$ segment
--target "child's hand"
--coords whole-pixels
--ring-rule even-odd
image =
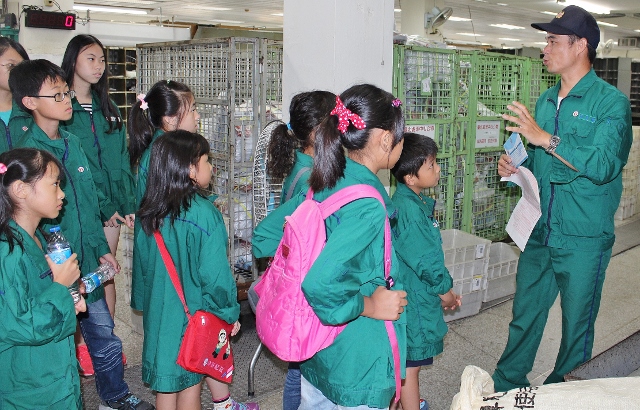
[[[134,229],[135,215],[133,212],[132,214],[126,215],[125,218],[125,223],[128,228],[133,229]]]
[[[126,221],[117,211],[109,220],[105,221],[104,225],[108,227],[117,227],[119,226],[118,222],[125,223],[126,223]]]
[[[444,310],[454,310],[461,305],[461,296],[456,294],[452,289],[444,295],[438,295],[441,299],[441,303]]]
[[[86,306],[86,302],[84,297],[81,297],[79,301],[75,304],[75,309],[76,315],[81,312],[85,312],[87,308]]]
[[[75,283],[80,278],[80,270],[78,266],[77,254],[73,253],[66,261],[61,264],[57,264],[51,260],[49,256],[45,255],[46,260],[52,273],[53,281],[68,287]]]
[[[113,266],[117,273],[119,273],[121,268],[120,267],[113,254],[109,253],[108,253],[99,258],[99,260],[100,264],[107,263],[111,264]]]
[[[236,321],[233,326],[233,328],[231,332],[231,337],[235,336],[239,331],[241,326],[239,322],[240,321]]]
[[[361,315],[364,316],[380,320],[397,320],[407,304],[406,296],[406,292],[401,290],[397,291],[393,290],[387,290],[384,286],[379,286],[370,297],[364,297],[365,306]]]

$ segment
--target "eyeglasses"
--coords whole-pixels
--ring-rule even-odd
[[[69,90],[71,91],[57,93],[54,95],[36,95],[30,96],[28,97],[37,98],[54,98],[55,102],[60,102],[64,101],[67,96],[69,96],[71,100],[75,97],[76,93],[74,90]]]

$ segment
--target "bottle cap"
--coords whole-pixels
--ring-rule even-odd
[[[52,227],[48,230],[52,233],[60,231],[60,226],[55,226],[53,227]]]

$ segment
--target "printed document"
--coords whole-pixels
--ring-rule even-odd
[[[506,231],[522,252],[523,251],[535,225],[541,216],[539,190],[537,181],[531,172],[526,167],[518,167],[518,172],[508,177],[502,177],[500,181],[507,181],[512,182],[521,187],[522,192],[522,196],[514,209],[506,227]]]

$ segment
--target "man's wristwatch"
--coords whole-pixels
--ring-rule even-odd
[[[559,144],[561,140],[558,136],[554,135],[551,136],[548,147],[544,149],[548,154],[552,154],[555,150]]]

